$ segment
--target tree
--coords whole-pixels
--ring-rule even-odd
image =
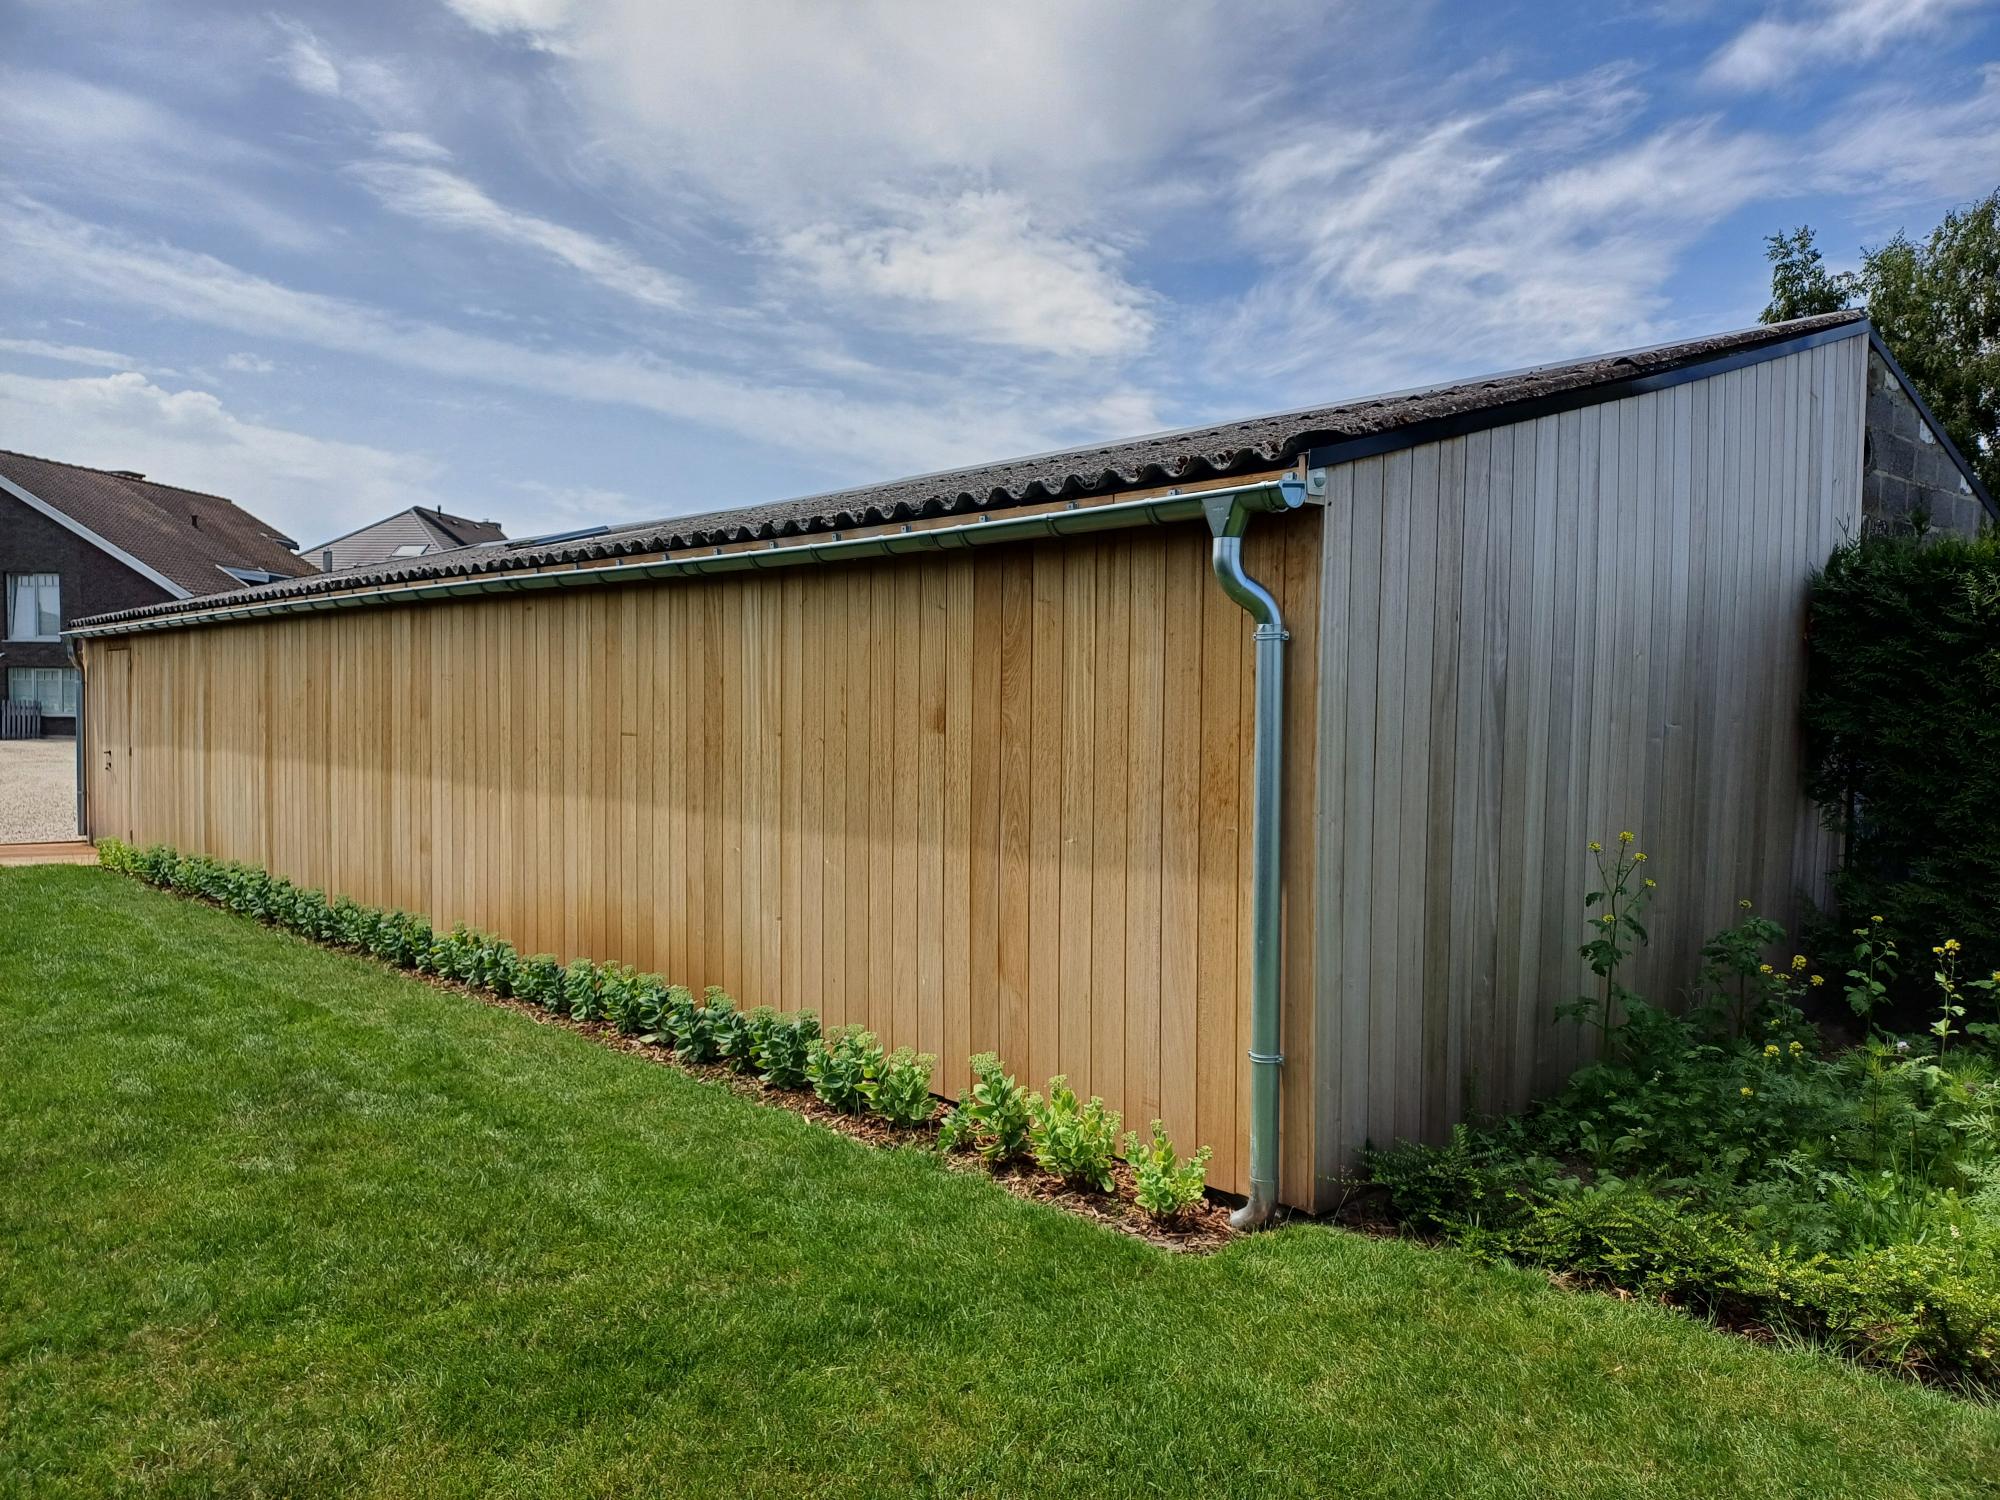
[[[1811,227],[1802,225],[1790,235],[1779,234],[1766,237],[1766,255],[1772,266],[1772,298],[1761,316],[1761,322],[1772,323],[1838,311],[1850,306],[1856,279],[1852,272],[1833,273],[1826,269]]]
[[[1861,300],[1882,338],[1989,491],[2000,492],[2000,188],[1985,198],[1952,211],[1919,243],[1901,232],[1881,247],[1863,250],[1860,272],[1829,272],[1808,226],[1766,238],[1766,254],[1772,266],[1772,298],[1761,318],[1767,323],[1839,310]]]

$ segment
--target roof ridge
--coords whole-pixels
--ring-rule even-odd
[[[0,447],[0,457],[13,457],[93,474],[127,483],[172,491],[222,503],[243,511],[270,529],[268,525],[230,497],[157,480],[134,471],[114,470]]]
[[[1045,500],[1070,500],[1268,472],[1300,459],[1371,451],[1521,419],[1521,412],[1614,399],[1616,394],[1701,378],[1868,331],[1865,312],[1854,310],[1776,324],[1764,324],[1634,349],[1595,354],[1279,413],[950,469],[777,501],[662,517],[515,549],[474,545],[243,590],[197,604],[154,605],[102,615],[84,623],[101,629],[129,619],[194,612],[229,602],[305,596],[441,578],[590,563],[638,555],[827,533],[925,518],[974,514]]]

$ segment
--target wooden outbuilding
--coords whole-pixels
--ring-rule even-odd
[[[1894,368],[1859,315],[1840,314],[1363,401],[539,545],[494,544],[99,617],[73,632],[85,673],[88,832],[240,859],[362,901],[492,930],[524,950],[620,960],[754,1003],[810,1008],[940,1056],[936,1087],[955,1094],[970,1054],[993,1048],[1027,1081],[1062,1073],[1142,1126],[1157,1115],[1182,1144],[1213,1143],[1218,1187],[1251,1189],[1253,1073],[1281,1078],[1281,1198],[1324,1208],[1364,1142],[1438,1135],[1465,1113],[1517,1106],[1579,1062],[1585,1041],[1551,1012],[1579,993],[1587,842],[1634,830],[1660,883],[1652,947],[1633,983],[1669,993],[1693,974],[1698,943],[1746,898],[1786,922],[1824,888],[1838,848],[1802,795],[1796,720],[1808,575],[1863,519],[1872,367]],[[1276,875],[1283,1062],[1251,1063],[1256,962],[1256,623],[1214,576],[1233,505],[1244,570],[1282,614],[1283,712],[1266,754],[1283,792]]]

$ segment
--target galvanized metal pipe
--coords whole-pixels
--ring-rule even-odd
[[[1212,566],[1221,587],[1254,621],[1254,680],[1251,928],[1252,932],[1251,1099],[1249,1117],[1250,1183],[1246,1203],[1231,1216],[1231,1225],[1244,1230],[1266,1227],[1278,1208],[1282,1057],[1281,971],[1282,899],[1281,873],[1284,646],[1289,637],[1276,598],[1244,569],[1242,549],[1253,508],[1239,502],[1217,502],[1205,510],[1213,533]],[[1285,509],[1303,502],[1303,485],[1285,492]]]

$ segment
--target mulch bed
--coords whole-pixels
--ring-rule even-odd
[[[936,1149],[938,1119],[914,1128],[897,1127],[873,1116],[847,1114],[830,1108],[809,1092],[770,1088],[753,1074],[739,1073],[720,1063],[694,1064],[681,1062],[668,1047],[645,1043],[607,1023],[576,1021],[520,999],[499,996],[456,981],[382,966],[444,990],[523,1015],[538,1024],[570,1030],[613,1049],[680,1072],[763,1104],[787,1109],[825,1128],[877,1147]],[[1019,1198],[1048,1204],[1169,1250],[1185,1253],[1212,1253],[1238,1236],[1228,1223],[1229,1207],[1213,1195],[1177,1224],[1163,1225],[1136,1206],[1131,1169],[1123,1161],[1115,1164],[1116,1188],[1110,1195],[1073,1187],[1025,1161],[992,1170],[975,1153],[959,1152],[943,1158],[951,1170],[984,1176]]]

